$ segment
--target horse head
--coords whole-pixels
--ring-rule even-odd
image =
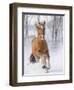
[[[45,21],[43,22],[38,22],[36,25],[37,33],[37,37],[42,40],[44,39],[45,33]]]

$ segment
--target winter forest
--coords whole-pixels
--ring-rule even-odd
[[[41,15],[27,14],[23,14],[23,26],[24,40],[23,38],[24,42],[23,40],[24,44],[24,56],[23,56],[24,58],[23,63],[24,61],[23,65],[24,64],[22,69],[23,75],[23,76],[28,75],[55,75],[64,74],[64,42],[63,44],[64,36],[63,38],[64,34],[63,36],[64,32],[64,26],[63,28],[64,16],[62,15]],[[31,64],[29,59],[32,51],[31,48],[32,50],[32,46],[31,44],[34,37],[35,39],[36,35],[36,23],[41,22],[42,22],[45,21],[45,38],[47,42],[50,54],[50,61],[51,67],[48,73],[46,73],[43,69],[42,70],[40,65],[39,63],[33,64]]]
[[[35,24],[40,21],[42,21],[40,22],[45,21],[46,25],[45,24],[46,27],[46,31],[45,29],[46,33],[46,38],[47,38],[51,41],[53,42],[58,41],[62,41],[63,39],[63,16],[59,16],[53,15],[55,16],[50,15],[52,16],[48,15],[49,16],[45,15],[47,16],[39,15],[25,15],[24,18],[24,36],[27,37],[35,37],[35,29],[36,31],[35,27],[36,29]],[[48,35],[47,36],[47,34],[48,34]]]

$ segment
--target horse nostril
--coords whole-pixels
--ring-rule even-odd
[[[41,52],[41,50],[38,50],[38,52]]]

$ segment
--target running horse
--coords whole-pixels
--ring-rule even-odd
[[[45,69],[49,69],[50,67],[50,57],[47,43],[45,39],[45,21],[43,22],[38,22],[36,25],[37,37],[35,37],[32,41],[32,53],[30,57],[30,62],[34,63],[39,61],[40,60],[41,60],[42,68]]]

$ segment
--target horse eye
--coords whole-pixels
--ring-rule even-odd
[[[46,54],[48,51],[49,50],[46,50]]]

